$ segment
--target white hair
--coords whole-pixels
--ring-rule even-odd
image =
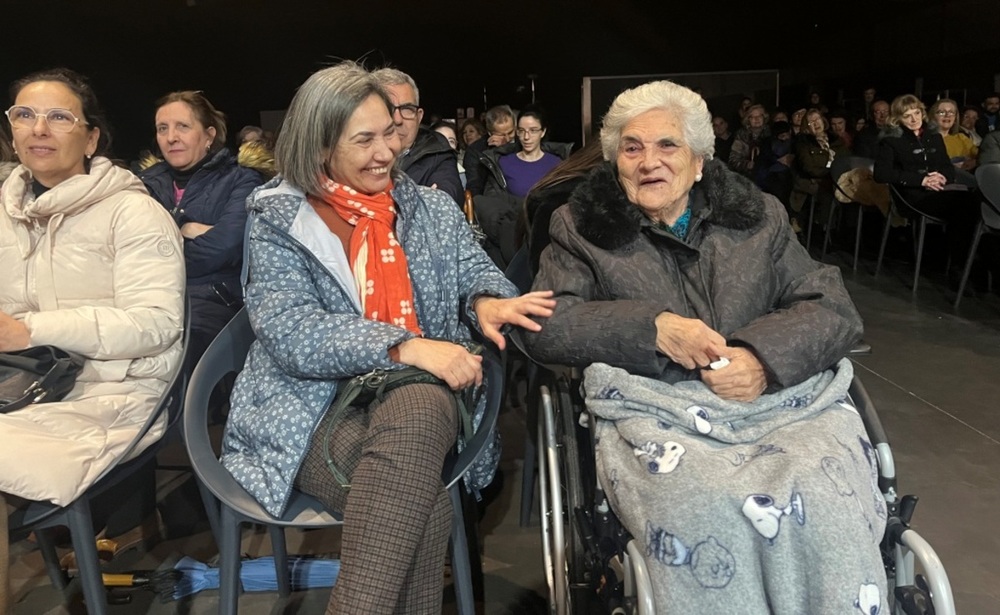
[[[692,90],[672,82],[664,80],[647,83],[625,91],[616,97],[604,118],[600,134],[603,155],[606,161],[614,161],[619,149],[623,130],[626,124],[639,115],[652,110],[662,109],[675,115],[683,128],[684,139],[694,155],[707,161],[713,159],[715,138],[707,105],[703,98]]]

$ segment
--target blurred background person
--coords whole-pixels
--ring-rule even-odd
[[[12,147],[11,142],[4,129],[0,128],[0,186],[18,165],[17,160]]]
[[[877,100],[872,103],[872,120],[856,133],[853,143],[854,145],[853,153],[857,156],[874,159],[878,156],[880,139],[883,129],[887,127],[890,114],[890,104],[883,100]]]
[[[794,151],[794,177],[791,204],[791,214],[793,218],[793,227],[805,228],[809,219],[807,214],[801,210],[809,196],[814,198],[813,220],[826,221],[833,194],[831,171],[834,160],[838,157],[845,157],[850,155],[845,143],[835,134],[829,131],[829,125],[821,112],[817,109],[809,109],[803,118],[799,137],[795,140]]]
[[[836,136],[838,140],[842,143],[847,150],[851,150],[853,143],[853,135],[849,126],[849,119],[846,111],[839,109],[829,114],[829,123],[830,133]]]
[[[944,98],[937,101],[931,107],[929,117],[929,126],[932,130],[936,130],[942,137],[949,157],[956,168],[971,172],[977,165],[978,148],[960,126],[958,120],[958,104],[953,100]]]
[[[460,143],[456,126],[454,122],[449,120],[439,120],[432,125],[431,129],[445,138],[451,148],[457,152],[460,150]],[[466,185],[466,177],[465,170],[462,164],[462,158],[459,154],[456,158],[456,165],[463,191]]]
[[[715,138],[715,150],[714,157],[723,161],[728,161],[735,136],[730,130],[728,121],[720,115],[717,115],[712,118],[712,127]]]
[[[976,131],[976,124],[979,118],[979,110],[974,107],[968,106],[962,110],[960,126],[966,133],[977,147],[981,144],[982,138]]]
[[[799,108],[794,111],[790,117],[789,122],[792,129],[793,136],[798,136],[802,129],[802,122],[807,110],[806,108]]]
[[[487,134],[486,128],[481,121],[475,118],[468,118],[461,125],[462,146],[460,150],[464,151],[468,146],[482,138]]]
[[[226,118],[202,93],[195,91],[178,91],[167,94],[157,101],[154,122],[155,136],[163,160],[141,172],[140,177],[152,197],[172,214],[183,237],[187,279],[187,289],[191,310],[191,345],[185,359],[188,370],[192,370],[208,345],[242,306],[241,272],[247,195],[265,180],[261,170],[241,166],[236,157],[226,146]]]
[[[262,141],[264,137],[264,130],[258,126],[248,125],[242,128],[237,134],[236,141],[237,146],[241,146],[245,143],[253,141]]]
[[[463,165],[466,170],[467,180],[467,188],[474,195],[482,195],[490,172],[486,167],[485,153],[490,149],[505,145],[515,140],[516,136],[516,121],[514,112],[509,105],[497,105],[487,110],[483,116],[483,123],[486,131],[480,138],[468,144],[463,159]]]
[[[749,106],[744,117],[742,126],[735,135],[729,158],[729,166],[735,171],[748,177],[753,177],[756,161],[761,152],[761,146],[763,141],[770,137],[770,131],[768,127],[769,117],[763,105],[757,105]]]

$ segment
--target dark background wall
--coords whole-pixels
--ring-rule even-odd
[[[785,0],[738,9],[731,2],[646,2],[638,0],[508,0],[504,2],[234,0],[0,0],[4,17],[0,81],[5,84],[34,70],[63,64],[90,76],[114,123],[118,156],[129,158],[152,141],[153,100],[172,89],[200,89],[230,117],[231,132],[259,120],[259,111],[286,107],[296,87],[313,71],[340,58],[364,59],[370,67],[389,63],[410,73],[419,84],[426,112],[453,118],[456,107],[484,108],[484,89],[488,105],[507,102],[519,107],[530,100],[533,74],[536,97],[552,115],[551,139],[580,141],[580,84],[583,76],[772,69],[782,70],[782,99],[790,105],[816,86],[831,101],[840,89],[850,98],[872,83],[888,97],[914,89],[915,78],[924,77],[925,91],[966,87],[976,103],[994,87],[994,74],[1000,73],[1000,3],[996,0],[899,0],[802,3]]]

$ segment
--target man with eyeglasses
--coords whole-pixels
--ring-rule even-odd
[[[485,156],[486,150],[502,146],[514,141],[515,137],[515,114],[509,105],[500,105],[491,108],[484,113],[483,120],[488,134],[468,146],[463,161],[463,165],[466,170],[467,189],[477,196],[483,194],[489,173]]]
[[[458,171],[456,154],[443,136],[421,124],[424,112],[419,105],[419,91],[414,80],[407,74],[395,69],[383,68],[371,73],[388,93],[393,105],[392,115],[402,148],[397,159],[397,166],[418,184],[439,189],[452,196],[459,205],[464,202],[464,192]]]

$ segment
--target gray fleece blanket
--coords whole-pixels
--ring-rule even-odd
[[[600,363],[586,369],[584,383],[587,408],[595,416],[597,470],[602,485],[624,526],[643,546],[654,587],[657,613],[838,613],[888,613],[885,576],[878,547],[886,522],[886,505],[877,485],[877,463],[859,415],[846,393],[853,377],[852,363],[844,359],[833,370],[825,371],[800,384],[748,403],[720,399],[698,380],[670,385]]]

